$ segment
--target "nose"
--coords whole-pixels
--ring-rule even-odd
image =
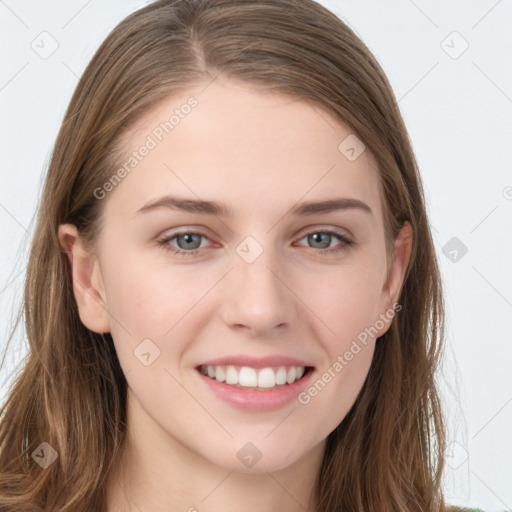
[[[234,268],[229,274],[226,286],[226,295],[223,301],[222,312],[223,322],[233,329],[250,331],[253,336],[271,336],[275,330],[282,329],[294,323],[297,317],[297,309],[296,298],[286,280],[286,272],[278,271],[281,267],[274,258],[270,258],[270,251],[266,251],[253,262],[249,263],[241,259],[235,261]]]

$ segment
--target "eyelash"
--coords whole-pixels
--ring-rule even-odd
[[[168,236],[156,242],[166,250],[177,255],[190,256],[194,255],[201,249],[196,249],[188,251],[180,249],[170,245],[169,242],[182,235],[197,235],[202,237],[208,239],[206,235],[200,232],[188,231],[183,231]],[[316,234],[326,234],[337,238],[343,243],[330,249],[321,249],[317,251],[320,255],[327,254],[333,254],[338,253],[352,246],[355,242],[351,241],[349,238],[342,234],[331,230],[320,230],[316,231],[312,231],[302,236],[301,240],[309,235]]]

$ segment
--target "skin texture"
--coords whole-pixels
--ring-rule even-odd
[[[410,255],[411,231],[407,223],[396,241],[394,262],[388,274],[377,165],[368,149],[352,162],[337,147],[352,132],[326,111],[303,100],[266,92],[242,83],[219,79],[208,86],[202,85],[167,99],[145,115],[122,139],[128,154],[140,147],[156,127],[192,96],[199,102],[125,178],[104,196],[101,236],[92,251],[84,247],[74,225],[60,225],[59,239],[71,262],[76,297],[82,322],[94,332],[111,332],[120,362],[128,382],[128,446],[122,466],[114,475],[109,486],[109,511],[217,510],[254,512],[263,510],[302,511],[307,507],[328,434],[341,422],[356,399],[370,367],[376,339],[390,327],[389,319],[352,359],[306,406],[295,400],[275,412],[243,412],[219,400],[201,381],[195,367],[206,360],[234,354],[291,356],[308,361],[315,369],[315,381],[346,351],[361,332],[370,327],[396,303]],[[181,212],[162,207],[145,213],[136,213],[143,205],[166,194],[226,203],[234,213],[233,218]],[[296,203],[343,197],[359,199],[371,208],[372,214],[356,208],[302,217],[287,214]],[[175,255],[157,242],[179,231],[206,235],[187,242],[200,249],[193,255]],[[161,354],[147,367],[133,353],[143,339],[151,339]],[[235,249],[250,235],[264,251],[250,264]],[[236,453],[249,441],[263,454],[252,468],[244,467]],[[326,235],[306,236],[327,230],[336,230],[354,242],[338,252],[320,254],[320,250],[343,246],[343,241]],[[184,239],[174,238],[165,245],[171,249],[191,250]]]

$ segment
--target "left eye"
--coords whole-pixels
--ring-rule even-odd
[[[189,232],[184,232],[169,236],[159,241],[159,244],[164,246],[168,250],[177,254],[195,254],[201,246],[201,238],[207,239],[206,235],[201,233]],[[174,245],[169,245],[172,240],[178,240],[178,248],[176,249]],[[199,246],[197,243],[199,239]]]
[[[319,243],[323,246],[319,247],[312,247],[314,248],[322,249],[318,251],[321,254],[341,251],[349,246],[353,243],[348,237],[343,234],[332,231],[315,231],[305,235],[302,239],[307,238],[308,242]],[[342,243],[334,247],[330,247],[330,242],[336,238],[342,242]],[[328,242],[325,244],[326,240]]]
[[[190,255],[196,254],[201,247],[201,238],[208,239],[208,237],[202,233],[194,232],[183,232],[181,233],[173,234],[159,241],[158,244],[175,254]],[[318,250],[320,254],[335,252],[341,251],[354,243],[343,234],[332,231],[313,231],[303,236],[301,240],[307,239],[308,243],[320,244],[320,247],[311,247]],[[334,247],[330,247],[332,241],[337,238],[342,243]],[[176,239],[178,247],[170,243]]]

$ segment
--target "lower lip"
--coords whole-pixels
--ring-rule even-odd
[[[267,391],[249,390],[234,387],[218,381],[202,374],[197,368],[196,371],[202,380],[215,395],[230,405],[236,408],[247,411],[260,412],[277,410],[291,402],[309,385],[314,369],[309,368],[307,373],[299,380],[290,385],[286,385],[275,389],[271,389]]]

